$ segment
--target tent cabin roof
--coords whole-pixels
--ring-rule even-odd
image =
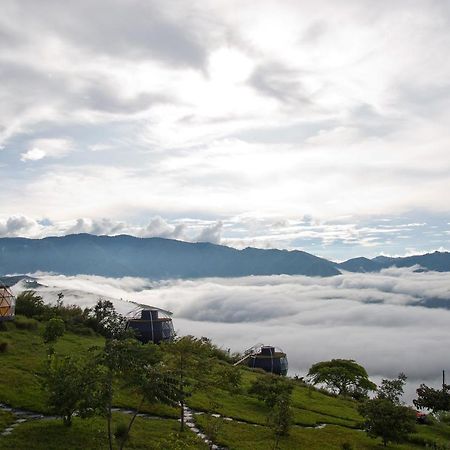
[[[14,318],[16,297],[15,297],[7,286],[0,282],[0,321],[7,320],[11,320]]]

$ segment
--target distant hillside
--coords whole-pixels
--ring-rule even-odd
[[[129,276],[146,277],[154,279],[175,278],[234,277],[254,275],[275,275],[280,274],[318,276],[330,276],[339,275],[341,271],[360,272],[376,272],[392,266],[403,267],[421,266],[425,270],[445,272],[450,271],[450,252],[441,252],[398,258],[381,256],[371,259],[360,257],[351,259],[342,263],[335,263],[302,251],[248,248],[241,250],[209,243],[193,243],[161,238],[139,238],[126,235],[114,236],[98,236],[87,234],[76,234],[60,237],[49,237],[41,239],[13,238],[0,238],[0,274],[24,274],[39,271],[52,272],[69,275],[90,274],[114,277]]]
[[[399,257],[395,258],[383,256],[379,256],[373,259],[361,258],[353,258],[335,266],[339,269],[354,272],[375,272],[387,267],[412,267],[417,265],[427,270],[442,272],[446,272],[450,271],[450,252],[437,252],[406,257]]]
[[[126,235],[114,236],[98,236],[86,234],[78,234],[61,237],[50,237],[42,239],[10,238],[0,238],[0,274],[23,273],[32,273],[38,271],[52,272],[69,275],[82,274],[90,274],[115,277],[128,276],[146,277],[155,279],[168,278],[225,277],[254,275],[297,274],[312,276],[332,276],[340,273],[334,263],[301,251],[267,250],[248,248],[243,250],[207,243],[192,243],[160,238],[138,238]]]

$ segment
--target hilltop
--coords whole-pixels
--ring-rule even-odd
[[[213,433],[215,442],[221,446],[236,450],[271,449],[273,445],[273,435],[267,423],[269,408],[248,391],[251,383],[256,379],[271,376],[245,367],[238,367],[241,379],[239,389],[230,391],[226,385],[194,390],[186,402],[193,414],[196,426],[205,432]],[[360,429],[362,419],[357,410],[358,403],[354,400],[330,395],[306,385],[300,380],[289,380],[293,385],[292,405],[293,426],[289,435],[281,440],[279,449],[340,450],[345,443],[354,449],[371,450],[383,448],[379,441],[369,438]],[[2,388],[0,392],[0,403],[46,415],[49,410],[39,381],[47,351],[41,336],[43,324],[18,316],[16,323],[8,323],[6,330],[0,331],[0,340],[8,342],[8,350],[0,355],[0,362],[2,370]],[[12,423],[17,423],[10,435],[0,436],[0,449],[29,450],[31,441],[35,450],[49,450],[58,448],[99,450],[107,447],[104,419],[97,416],[87,419],[75,418],[71,428],[64,427],[60,419],[53,417],[31,418],[23,423],[17,422],[17,417],[10,411],[0,408],[0,431]],[[178,433],[178,409],[168,406],[155,404],[144,406],[142,417],[138,417],[127,448],[140,449],[159,449],[166,448],[207,449],[206,445],[190,431]],[[425,442],[445,443],[450,436],[450,427],[442,424],[420,426],[407,445],[390,445],[390,449],[401,450],[424,448]],[[104,339],[98,335],[83,336],[67,331],[54,348],[59,354],[82,355],[89,347],[103,345]],[[114,424],[122,423],[137,404],[137,399],[132,393],[122,390],[114,397]],[[210,361],[214,365],[213,372],[224,373],[232,367],[221,358]]]

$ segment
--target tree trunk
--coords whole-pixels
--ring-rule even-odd
[[[143,397],[139,405],[131,419],[128,426],[126,435],[122,441],[120,445],[119,450],[123,450],[123,449],[131,431],[132,426],[141,408],[144,401],[144,397]]]
[[[184,413],[184,384],[183,377],[184,363],[183,356],[180,352],[180,390],[181,394],[180,409],[180,431],[183,432],[184,430],[184,424],[185,420]]]
[[[113,450],[112,437],[111,427],[112,415],[112,373],[110,373],[109,375],[108,384],[109,382],[108,390],[109,390],[108,394],[107,415],[107,426],[108,434],[109,450]]]

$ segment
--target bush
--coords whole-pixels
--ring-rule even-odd
[[[45,343],[55,343],[59,337],[63,336],[65,329],[65,325],[63,320],[59,318],[51,318],[47,323],[43,332],[43,339]]]
[[[8,350],[9,346],[9,343],[6,341],[0,341],[0,353],[4,353]]]
[[[85,336],[92,337],[96,335],[96,333],[90,328],[86,326],[82,325],[72,325],[68,324],[67,326],[67,330],[73,333],[81,336]]]
[[[115,427],[114,436],[118,441],[125,442],[128,438],[128,426],[124,423],[120,423]]]
[[[342,450],[353,450],[353,448],[352,444],[348,442],[346,442],[342,443],[342,447],[341,445]]]
[[[16,299],[16,305],[15,310],[16,314],[23,315],[30,318],[35,318],[39,317],[44,314],[49,307],[44,304],[42,297],[38,295],[35,291],[28,290],[19,294]]]
[[[37,330],[38,326],[38,322],[34,319],[21,316],[16,316],[14,323],[17,329],[26,330]]]

